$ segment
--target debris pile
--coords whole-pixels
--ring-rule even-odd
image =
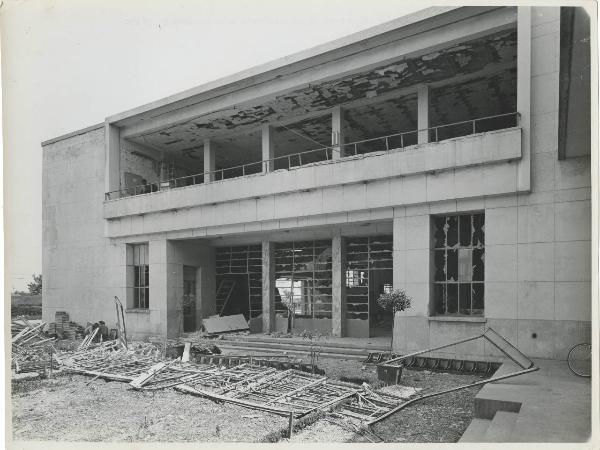
[[[186,343],[183,356],[168,360],[163,359],[160,347],[149,343],[131,342],[126,349],[120,341],[110,341],[99,344],[92,344],[87,348],[81,347],[63,360],[63,366],[68,371],[111,380],[126,382],[133,388],[139,390],[157,390],[169,388],[221,402],[226,402],[279,415],[301,417],[313,412],[337,408],[337,413],[349,418],[367,420],[384,413],[397,406],[401,398],[389,394],[373,392],[367,385],[360,385],[331,380],[320,374],[309,373],[291,368],[284,369],[255,364],[241,358],[229,357],[215,364],[189,362],[192,344]]]
[[[64,368],[72,372],[96,376],[108,379],[122,381],[130,381],[156,363],[160,357],[160,351],[153,345],[148,343],[134,342],[129,344],[128,348],[125,348],[120,340],[108,341],[98,344],[88,344],[69,354],[62,362]]]
[[[58,361],[56,355],[56,350],[53,346],[55,339],[52,337],[48,337],[42,332],[47,323],[40,321],[29,321],[24,318],[19,318],[11,321],[12,345],[12,352],[11,367],[14,368],[16,373],[25,372],[41,371],[45,372],[49,368],[58,368]]]

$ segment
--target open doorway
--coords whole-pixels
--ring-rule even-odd
[[[369,270],[369,309],[372,313],[370,315],[370,337],[389,336],[392,334],[393,324],[393,315],[391,311],[385,311],[377,305],[377,300],[381,294],[391,292],[393,288],[393,270],[387,269]]]
[[[220,316],[243,314],[247,321],[250,317],[249,292],[249,279],[248,274],[229,274],[227,275],[218,275],[216,280],[217,284],[216,298],[217,312]]]
[[[388,336],[392,335],[393,320],[392,313],[385,311],[378,306],[377,299],[382,293],[391,291],[393,287],[393,239],[391,235],[378,235],[380,236],[350,237],[346,239],[346,323],[348,337],[365,337]]]
[[[216,247],[216,313],[222,316],[242,313],[248,322],[252,333],[262,332],[262,246],[254,245],[230,247]]]

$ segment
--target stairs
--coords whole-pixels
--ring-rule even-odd
[[[221,282],[216,292],[216,305],[219,315],[222,315],[224,310],[228,303],[234,290],[236,285],[236,281],[229,278],[224,278]]]
[[[459,441],[460,443],[467,442],[514,442],[511,438],[519,414],[514,412],[502,411],[497,411],[492,420],[474,418]]]
[[[217,342],[218,347],[236,354],[259,354],[263,355],[268,354],[284,354],[298,356],[300,357],[309,355],[311,351],[311,342],[307,340],[300,340],[272,338],[263,337],[259,338],[254,338],[251,336],[246,336],[242,339],[225,336]],[[324,340],[316,343],[320,349],[319,357],[341,359],[365,360],[370,352],[384,352],[389,349],[384,346],[368,345],[353,343],[328,342]]]

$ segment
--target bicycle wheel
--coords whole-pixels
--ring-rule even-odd
[[[570,369],[576,375],[583,377],[591,377],[591,344],[584,343],[574,346],[569,352],[567,361]]]

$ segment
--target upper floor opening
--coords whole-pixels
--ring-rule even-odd
[[[251,94],[235,102],[226,102],[184,120],[169,120],[152,127],[124,127],[119,131],[118,146],[118,180],[107,193],[106,200],[252,175],[277,170],[290,170],[312,164],[329,163],[379,152],[399,151],[411,147],[469,135],[519,126],[517,106],[517,37],[516,8],[497,8],[484,12],[493,25],[481,30],[471,29],[468,22],[451,25],[460,31],[455,39],[444,39],[438,36],[439,44],[404,53],[396,48],[387,54],[401,53],[375,62],[365,55],[359,69],[348,70],[343,58],[337,65],[337,70],[319,79],[263,95],[260,85]],[[310,79],[318,78],[320,69],[318,65],[313,71]],[[420,36],[425,43],[429,34],[435,36],[436,29]],[[334,54],[328,63],[336,62]]]

